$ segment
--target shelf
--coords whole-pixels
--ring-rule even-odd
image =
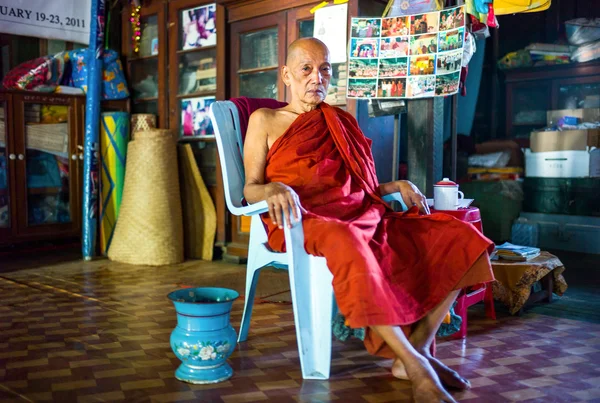
[[[59,193],[62,191],[62,187],[41,187],[39,188],[28,188],[27,191],[29,195],[35,195],[52,194]]]
[[[547,126],[547,123],[545,122],[537,122],[533,123],[512,123],[512,126],[538,126],[543,127]]]
[[[238,70],[237,74],[242,74],[257,73],[267,71],[277,70],[279,66],[270,66],[268,67],[261,67],[249,69],[242,69]]]
[[[134,57],[129,57],[127,61],[130,63],[136,62],[139,61],[145,61],[149,60],[156,59],[158,58],[158,54],[154,55],[137,57],[133,58]]]
[[[210,45],[212,46],[207,46],[190,49],[182,50],[175,51],[179,55],[183,54],[199,52],[216,49],[216,45]]]
[[[179,94],[177,95],[177,99],[182,99],[198,97],[212,96],[216,96],[216,90],[212,90],[210,91],[202,91],[185,94]]]
[[[145,102],[158,101],[158,97],[145,97],[143,98],[134,98],[132,99],[134,103]]]
[[[216,140],[216,136],[214,135],[206,135],[204,136],[192,136],[180,137],[178,141],[182,143],[191,142],[199,142],[203,141],[210,142],[215,142]]]

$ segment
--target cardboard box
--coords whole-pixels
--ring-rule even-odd
[[[600,129],[592,129],[588,130],[577,130],[555,131],[550,131],[532,132],[530,139],[530,147],[532,152],[547,152],[554,151],[577,150],[582,151],[587,150],[587,147],[600,147]]]
[[[551,110],[547,111],[547,125],[556,124],[561,117],[568,116],[575,117],[579,118],[582,122],[595,122],[600,121],[600,108],[589,108],[587,109],[573,109],[555,110]]]
[[[588,177],[590,173],[590,158],[591,154],[587,151],[563,151],[541,152],[535,152],[525,149],[525,159],[526,177],[567,178]]]

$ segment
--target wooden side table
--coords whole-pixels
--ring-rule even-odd
[[[552,302],[553,292],[560,296],[565,292],[568,286],[562,274],[565,268],[560,260],[555,256],[547,252],[541,252],[540,256],[525,262],[513,262],[501,259],[492,262],[492,266],[496,280],[492,286],[494,298],[501,301],[507,305],[511,314],[522,314],[524,307],[540,301]],[[542,286],[542,291],[532,292],[532,286],[539,281]]]

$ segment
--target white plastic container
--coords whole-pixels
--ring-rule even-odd
[[[525,149],[525,157],[526,177],[533,177],[564,178],[589,177],[590,173],[590,153],[587,151],[575,151],[571,150],[546,152],[533,152],[529,149]]]

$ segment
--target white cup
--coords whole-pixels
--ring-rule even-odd
[[[464,193],[458,190],[458,185],[447,178],[445,178],[441,181],[434,185],[434,209],[439,211],[448,210],[457,210],[459,205],[459,200],[464,199]]]

